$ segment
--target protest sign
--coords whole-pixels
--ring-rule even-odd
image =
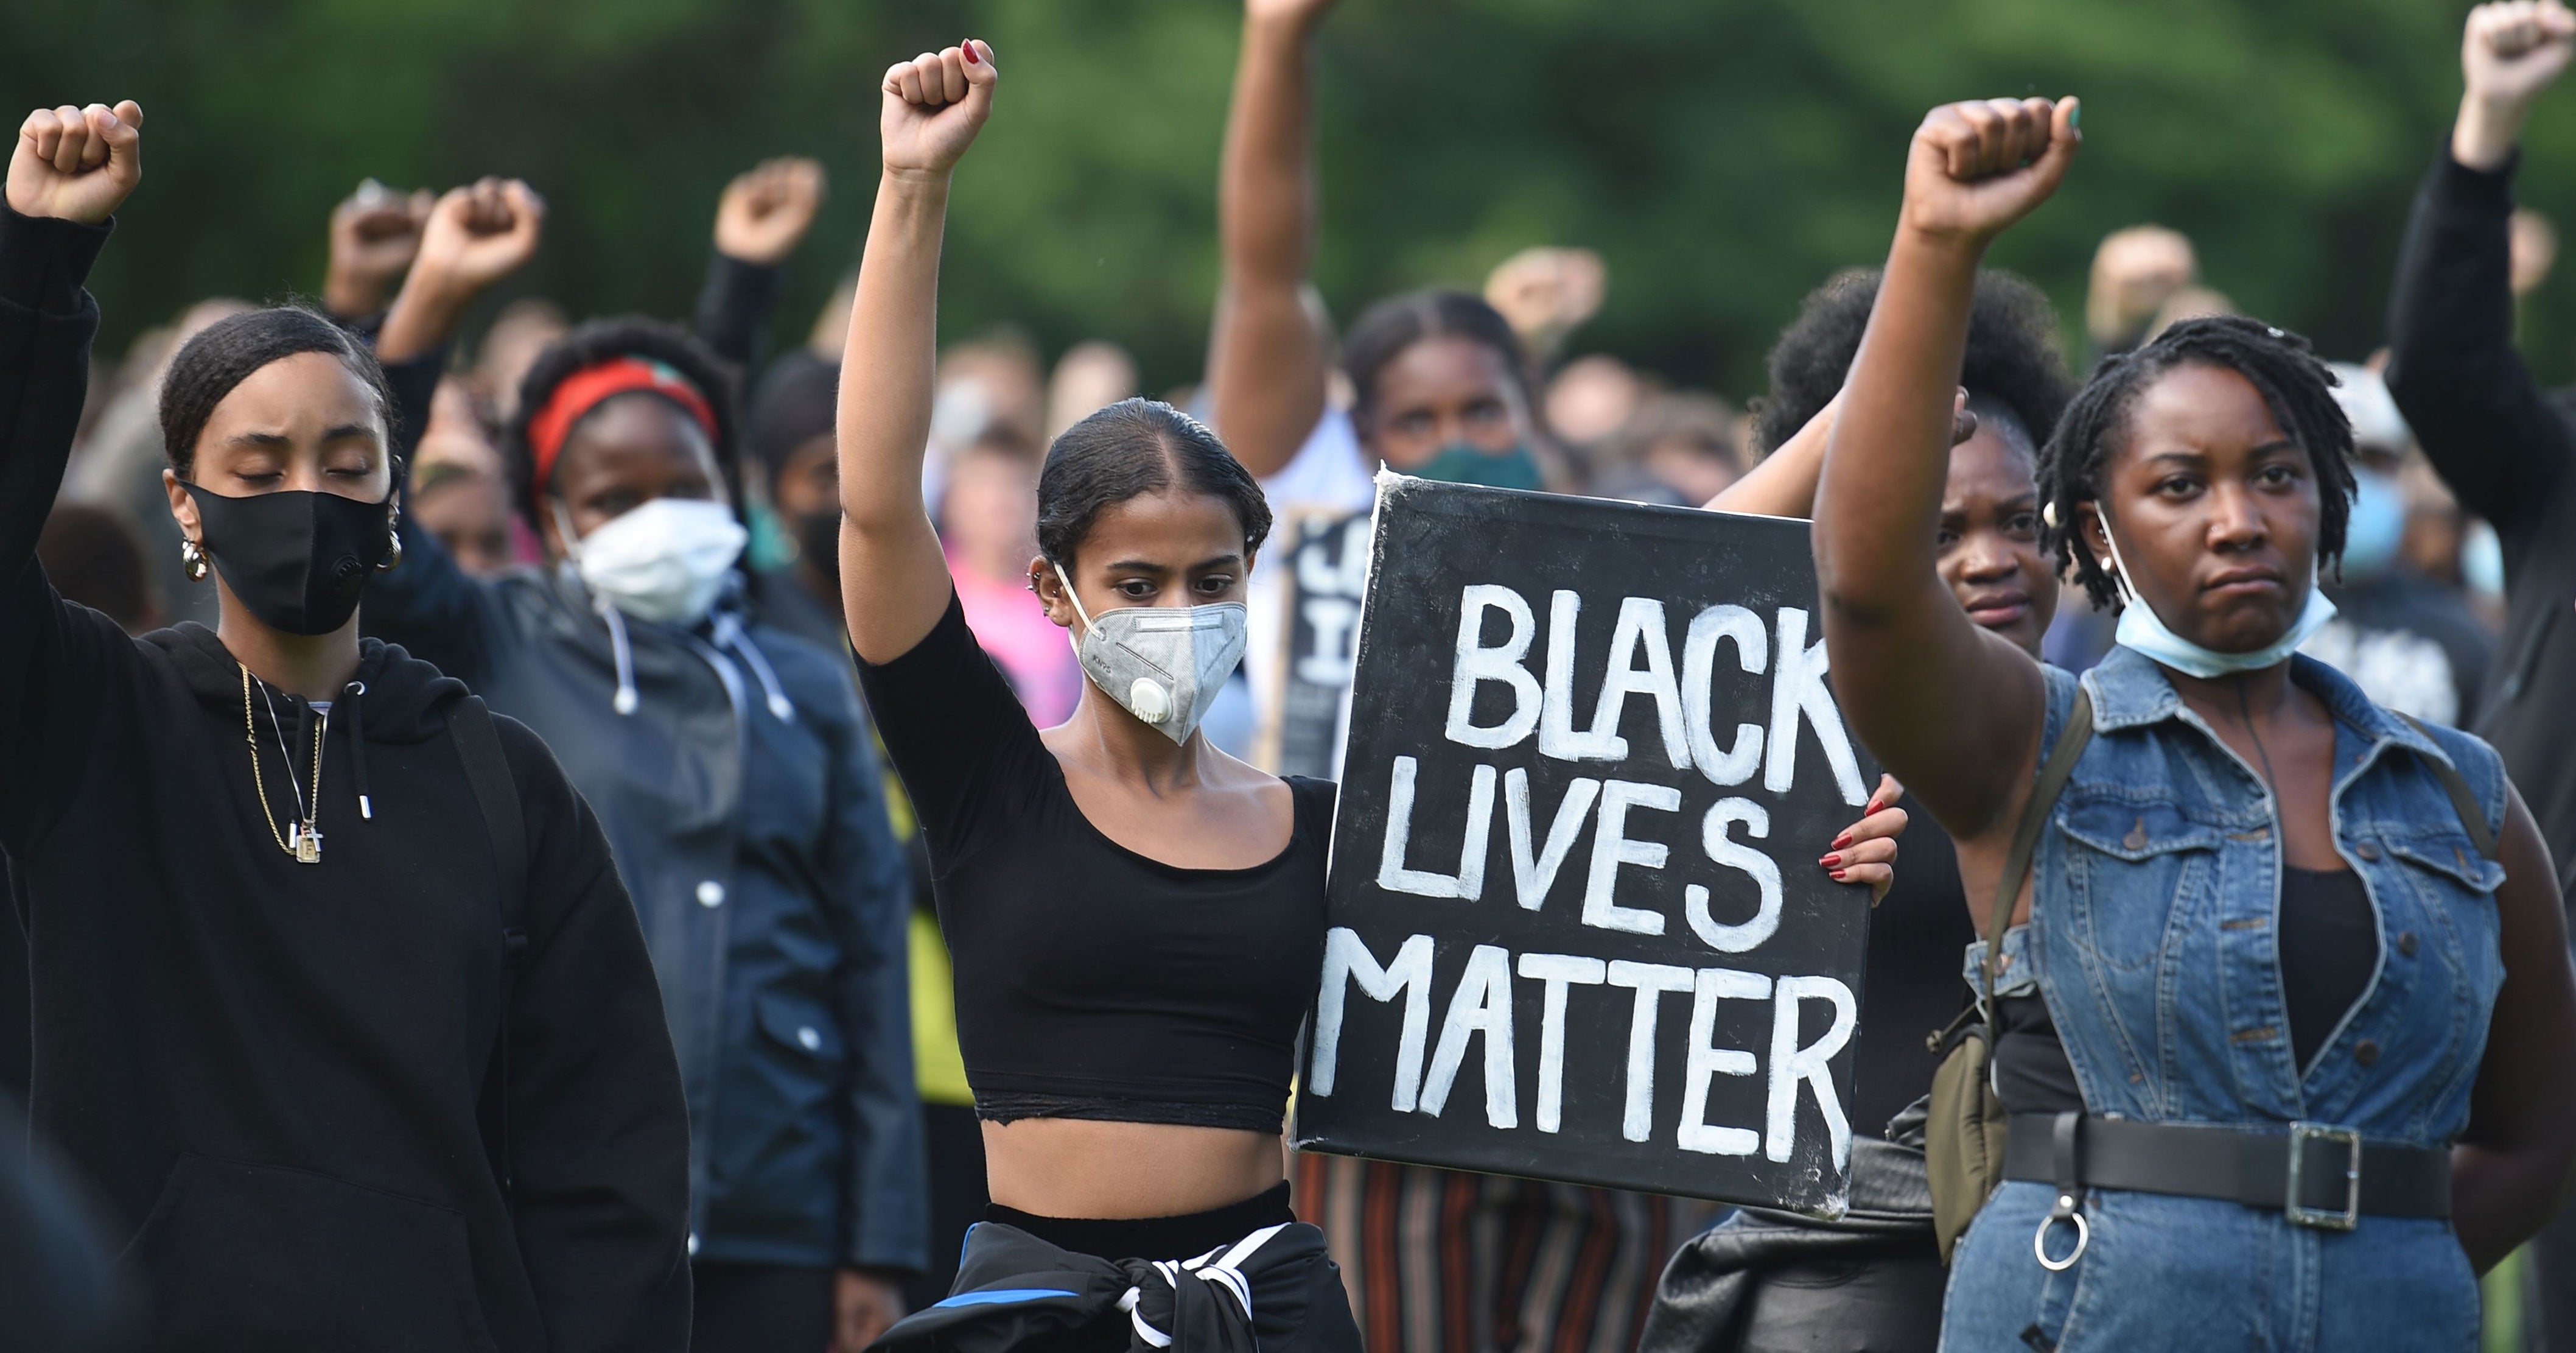
[[[1284,569],[1277,616],[1278,636],[1257,761],[1277,774],[1336,779],[1350,692],[1363,589],[1369,558],[1369,511],[1337,511],[1298,515],[1287,520],[1269,548]]]
[[[1806,523],[1431,483],[1382,475],[1329,877],[1328,938],[1293,1132],[1301,1148],[1837,1215],[1847,1194],[1853,1064],[1869,906],[1866,889],[1834,884],[1814,862],[1864,805],[1877,772],[1846,731],[1826,681]]]

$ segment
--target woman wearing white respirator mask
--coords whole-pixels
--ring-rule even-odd
[[[584,324],[541,355],[526,377],[508,445],[521,507],[550,560],[484,581],[465,576],[423,530],[402,527],[411,566],[397,585],[369,593],[369,629],[446,664],[488,699],[542,734],[598,814],[645,925],[692,1113],[691,1235],[698,1347],[789,1345],[859,1344],[901,1312],[891,1272],[922,1264],[920,1130],[911,1070],[904,938],[908,880],[885,815],[882,782],[848,669],[838,656],[765,623],[746,605],[739,567],[748,536],[731,503],[737,428],[729,384],[712,354],[677,329],[638,319]]]
[[[1074,644],[1089,682],[1069,720],[1040,733],[970,632],[918,489],[931,416],[937,265],[949,176],[989,111],[995,78],[991,49],[973,42],[894,67],[883,85],[884,174],[858,284],[840,393],[843,600],[863,683],[928,842],[941,920],[955,962],[959,1039],[983,1128],[992,1212],[969,1236],[955,1299],[896,1327],[894,1347],[945,1341],[972,1324],[982,1347],[1118,1348],[1169,1341],[1179,1306],[1197,1304],[1245,1345],[1357,1350],[1359,1339],[1319,1231],[1292,1223],[1280,1140],[1294,1041],[1321,955],[1330,784],[1276,779],[1213,748],[1197,726],[1242,653],[1244,583],[1271,521],[1259,487],[1206,428],[1166,405],[1131,399],[1098,412],[1057,438],[1042,469],[1031,585]],[[1162,1281],[1141,1261],[1186,1260],[1218,1249],[1239,1304],[1210,1283]]]

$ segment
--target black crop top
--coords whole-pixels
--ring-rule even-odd
[[[1335,787],[1325,782],[1291,778],[1296,817],[1289,845],[1269,862],[1243,870],[1182,869],[1150,859],[1114,843],[1080,813],[1056,761],[952,600],[943,618],[914,649],[884,665],[859,664],[862,685],[892,763],[901,775],[928,847],[940,925],[952,953],[958,1035],[968,1078],[984,1118],[1067,1117],[1280,1131],[1299,1025],[1311,999],[1323,952],[1325,863]]]

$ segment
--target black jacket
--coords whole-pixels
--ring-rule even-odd
[[[406,564],[371,587],[363,619],[369,631],[428,655],[546,738],[601,819],[644,925],[683,1073],[693,1130],[692,1250],[700,1259],[814,1266],[923,1267],[927,1233],[926,1173],[910,1051],[906,871],[885,814],[884,789],[846,659],[724,609],[692,631],[604,613],[567,570],[530,568],[488,582],[465,576],[430,535],[405,521]]]
[[[501,744],[525,817],[524,948],[504,1011],[504,881],[446,718],[464,687],[390,645],[364,643],[357,682],[336,701],[319,790],[325,859],[307,866],[279,850],[263,817],[244,740],[242,670],[211,631],[193,625],[132,640],[100,614],[61,600],[32,557],[81,409],[97,309],[80,285],[106,231],[0,213],[0,828],[28,933],[35,995],[31,1113],[97,1186],[128,1268],[150,1289],[158,1344],[201,1349],[680,1350],[689,1335],[685,1109],[645,949],[598,824],[535,736],[502,719]],[[482,1121],[503,1107],[483,1102],[505,1024],[516,1193],[505,1198]],[[266,773],[271,806],[289,795],[273,752]],[[304,714],[291,696],[278,705],[290,731]]]
[[[2462,504],[2495,527],[2505,560],[2507,623],[2472,729],[2498,749],[2562,871],[2562,887],[2576,862],[2576,640],[2576,428],[2562,399],[2544,393],[2513,346],[2513,304],[2508,285],[2508,220],[2513,209],[2512,163],[2489,174],[2453,162],[2446,146],[2419,190],[2401,254],[2391,308],[2390,390],[2428,457]]]

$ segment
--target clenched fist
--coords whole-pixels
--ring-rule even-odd
[[[34,110],[24,122],[7,173],[6,196],[9,207],[24,216],[60,218],[87,224],[103,223],[140,181],[139,139],[143,111],[130,99],[110,109],[102,104]]]
[[[487,177],[469,186],[452,189],[438,199],[423,230],[415,269],[433,274],[457,288],[480,291],[524,265],[533,256],[540,240],[545,204],[525,182]]]
[[[714,234],[715,248],[727,257],[764,266],[776,265],[790,255],[812,225],[825,195],[826,179],[823,164],[810,158],[784,157],[770,160],[732,179],[721,196]]]
[[[990,45],[971,39],[961,45],[891,66],[883,83],[882,139],[884,168],[896,174],[944,175],[955,168],[989,114],[997,75]]]
[[[334,208],[329,227],[329,260],[323,297],[327,310],[347,318],[376,311],[413,261],[437,197],[425,189],[406,194],[393,191],[371,177]]]
[[[2077,100],[2070,97],[2053,102],[2045,99],[2001,99],[1955,103],[1931,110],[1916,132],[1909,152],[1901,227],[1927,239],[1979,248],[2048,198],[2062,180],[2081,141]]]
[[[2576,52],[2576,15],[2557,0],[2519,0],[2481,5],[2472,11],[2464,27],[2462,57],[2465,91],[2452,142],[2453,157],[2467,167],[2489,171],[2503,164],[2518,139],[2530,103],[2565,71]]]

